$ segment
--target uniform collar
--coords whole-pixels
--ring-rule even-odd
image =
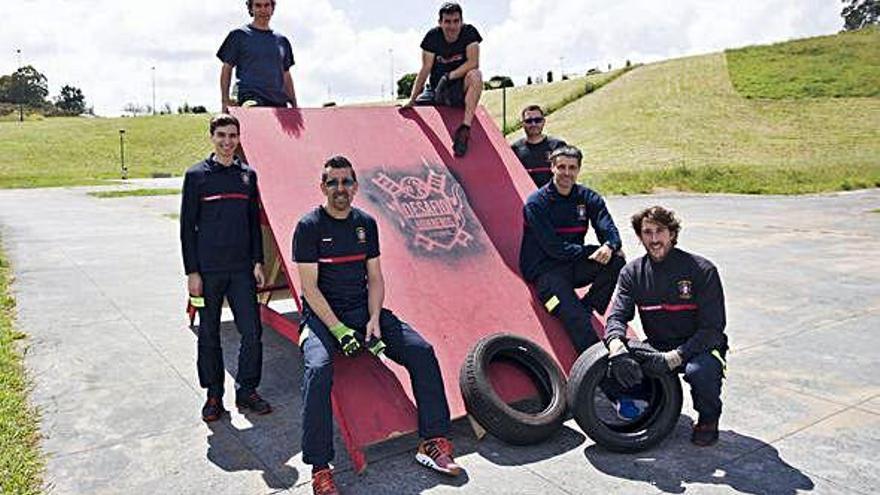
[[[556,199],[568,199],[573,197],[577,191],[579,184],[575,183],[572,188],[570,192],[566,197],[560,194],[554,183],[552,179],[546,184],[547,191],[551,198]]]
[[[211,169],[226,169],[227,167],[218,162],[214,159],[215,155],[214,153],[211,153],[206,161]],[[232,169],[236,168],[240,169],[243,168],[239,157],[234,155],[232,164],[227,168]]]

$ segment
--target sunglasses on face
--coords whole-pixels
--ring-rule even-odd
[[[528,124],[533,125],[543,123],[545,119],[542,117],[536,117],[534,118],[527,118],[522,121],[526,124]]]
[[[324,182],[324,185],[328,188],[335,188],[341,185],[347,188],[351,187],[355,184],[355,180],[351,178],[346,178],[342,179],[330,179]]]

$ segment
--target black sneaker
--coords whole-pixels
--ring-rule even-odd
[[[719,438],[718,421],[703,423],[699,422],[694,424],[692,432],[691,441],[694,444],[701,447],[710,446],[716,443]]]
[[[261,415],[269,414],[272,410],[270,404],[259,396],[258,392],[253,392],[248,395],[243,397],[236,397],[236,407],[243,409],[248,409],[252,412]]]
[[[209,422],[217,421],[221,416],[227,412],[224,408],[220,398],[213,397],[209,397],[206,401],[202,409],[202,421]]]
[[[460,157],[465,155],[468,149],[468,145],[470,132],[470,126],[463,124],[459,126],[454,135],[453,149],[455,157]]]

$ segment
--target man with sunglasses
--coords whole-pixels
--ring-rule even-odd
[[[257,178],[255,171],[234,155],[239,143],[240,124],[234,116],[220,113],[210,121],[210,135],[215,151],[205,160],[188,169],[184,177],[180,221],[180,233],[184,265],[192,305],[199,309],[200,319],[198,330],[197,367],[201,387],[207,389],[207,399],[202,410],[202,419],[206,422],[217,421],[226,411],[221,403],[224,392],[224,368],[220,337],[220,320],[224,297],[228,299],[241,340],[236,378],[236,406],[260,414],[268,414],[272,407],[255,392],[261,380],[262,357],[261,326],[256,298],[256,289],[264,284],[262,239],[259,217]]]
[[[385,288],[381,266],[377,223],[369,214],[351,205],[358,190],[357,177],[349,160],[342,156],[333,156],[324,164],[320,187],[326,202],[305,215],[297,224],[293,238],[293,258],[297,265],[302,287],[303,310],[300,344],[304,357],[302,450],[304,463],[312,465],[312,485],[315,495],[337,494],[329,464],[334,456],[331,400],[330,395],[333,377],[333,360],[338,352],[350,357],[365,346],[372,349],[377,338],[384,344],[384,354],[409,371],[418,411],[418,427],[421,440],[416,453],[416,461],[443,474],[455,476],[462,470],[453,460],[453,445],[447,438],[450,428],[450,416],[439,366],[433,348],[409,325],[383,307]]]
[[[440,105],[464,108],[463,120],[454,134],[453,151],[455,156],[460,157],[467,153],[471,125],[483,88],[483,81],[479,66],[481,36],[474,26],[463,22],[462,8],[458,3],[446,2],[440,7],[438,26],[428,31],[421,44],[422,52],[422,65],[413,85],[411,97],[405,106],[422,105]],[[425,84],[430,75],[430,89],[425,89]]]
[[[286,107],[289,102],[292,107],[297,108],[297,101],[293,81],[289,71],[294,62],[291,45],[287,38],[269,27],[270,20],[274,13],[276,0],[246,0],[247,9],[253,20],[250,24],[233,30],[228,34],[218,51],[217,56],[222,62],[220,82],[221,96],[221,111],[225,113],[230,105]],[[233,68],[235,68],[238,84],[237,101],[230,98],[229,91]]]
[[[539,105],[529,105],[523,109],[521,115],[525,137],[516,141],[510,146],[535,183],[539,188],[551,181],[553,176],[549,158],[551,153],[555,150],[566,145],[565,141],[545,135],[543,131],[545,120],[544,110]]]

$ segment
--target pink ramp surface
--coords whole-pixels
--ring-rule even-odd
[[[386,306],[421,333],[436,349],[453,418],[466,415],[458,385],[459,369],[469,349],[480,337],[497,332],[512,332],[532,340],[556,356],[564,370],[568,370],[576,357],[565,332],[535,301],[518,271],[523,202],[535,187],[487,113],[481,107],[473,124],[469,151],[464,158],[453,158],[451,136],[461,120],[460,109],[371,107],[313,109],[231,109],[241,122],[242,145],[252,166],[256,168],[263,207],[293,292],[300,287],[291,253],[292,234],[298,219],[325,200],[319,189],[322,166],[328,157],[341,153],[353,162],[360,188],[353,204],[375,217],[379,226],[382,264],[386,283]],[[409,378],[404,368],[363,355],[355,359],[336,358],[333,400],[336,415],[351,450],[417,429],[417,425]]]

